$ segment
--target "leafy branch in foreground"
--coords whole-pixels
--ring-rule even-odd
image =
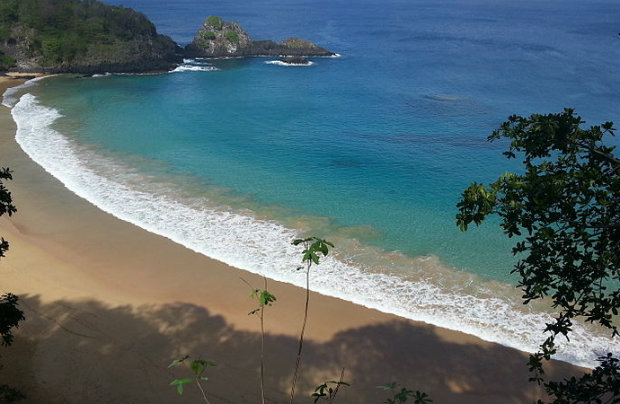
[[[314,393],[310,396],[314,398],[314,403],[316,403],[321,399],[327,400],[331,404],[335,399],[340,387],[343,386],[350,386],[350,384],[343,381],[344,377],[344,373],[345,369],[343,367],[340,377],[339,381],[327,381],[320,385],[316,387]]]
[[[266,306],[271,306],[277,300],[275,296],[270,293],[267,289],[267,278],[263,276],[264,282],[264,290],[257,289],[253,289],[249,296],[258,301],[258,307],[247,314],[250,315],[258,314],[260,319],[261,335],[260,362],[260,382],[261,400],[262,404],[266,403],[265,402],[264,375],[264,342],[265,338],[264,325],[264,310]],[[250,286],[249,283],[245,282]]]
[[[8,346],[12,344],[13,340],[12,328],[17,328],[20,322],[25,320],[23,311],[18,308],[19,297],[11,293],[2,293],[0,296],[0,346]],[[0,168],[0,216],[7,214],[10,216],[16,212],[16,208],[12,203],[12,197],[10,192],[4,185],[2,180],[12,180],[12,172],[7,168]],[[14,402],[25,398],[24,394],[14,388],[4,384],[0,386],[0,402]],[[9,243],[4,238],[0,238],[0,258],[4,257],[9,247]]]
[[[619,360],[608,353],[607,355],[598,359],[600,363],[592,372],[584,375],[580,378],[572,377],[561,382],[557,382],[549,381],[545,386],[548,394],[556,398],[555,403],[595,403],[599,404],[606,403],[610,404],[615,403],[620,403],[620,373]]]
[[[307,322],[309,302],[309,276],[310,270],[313,264],[318,265],[320,261],[320,254],[324,257],[328,255],[329,247],[334,247],[334,245],[326,240],[315,237],[311,237],[303,239],[295,239],[292,244],[296,246],[300,245],[304,246],[302,262],[306,265],[297,268],[298,270],[305,269],[306,273],[306,294],[304,316],[299,341],[297,357],[293,375],[290,397],[290,403],[293,404],[294,400],[296,384],[302,354],[305,330]]]
[[[425,392],[415,391],[415,392],[404,387],[401,387],[399,391],[397,388],[400,384],[394,382],[381,385],[376,387],[380,389],[386,391],[390,391],[393,397],[388,397],[383,403],[388,404],[404,403],[410,398],[414,398],[414,404],[424,404],[429,403],[433,401]]]
[[[556,353],[555,336],[562,335],[568,339],[575,319],[579,317],[608,329],[613,337],[618,335],[618,309],[620,305],[620,159],[614,155],[615,147],[603,138],[607,135],[614,136],[613,124],[609,122],[586,129],[579,127],[583,122],[570,108],[561,113],[544,115],[535,114],[528,118],[513,116],[489,137],[489,142],[506,138],[511,142],[504,155],[510,160],[522,155],[524,168],[522,174],[505,174],[489,186],[473,183],[464,191],[458,204],[457,225],[465,231],[471,223],[478,225],[489,215],[499,215],[504,232],[510,237],[518,237],[512,252],[520,258],[512,272],[520,274],[519,286],[523,291],[524,304],[549,296],[558,313],[553,322],[546,325],[545,332],[550,334],[540,347],[540,351],[530,356],[529,366],[533,374],[532,381],[544,383],[542,360],[549,360]],[[555,398],[554,403],[582,403],[620,402],[618,394],[618,360],[610,353],[600,360],[601,365],[581,378],[543,384],[547,393]]]
[[[12,403],[17,402],[26,398],[26,396],[20,391],[14,388],[12,388],[6,385],[0,385],[0,403]]]
[[[175,386],[179,395],[183,394],[185,385],[195,382],[202,395],[203,401],[208,404],[210,403],[207,397],[206,392],[201,383],[208,380],[208,377],[203,375],[208,367],[212,367],[217,366],[217,362],[198,359],[187,363],[194,374],[193,378],[176,379],[169,383],[170,386]],[[189,354],[179,359],[173,360],[167,368],[177,367],[186,362],[190,358]]]

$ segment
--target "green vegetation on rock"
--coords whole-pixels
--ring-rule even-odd
[[[315,44],[309,41],[297,38],[290,38],[282,42],[282,45],[287,48],[294,49],[309,49],[314,48],[317,46]]]
[[[239,42],[239,37],[237,33],[233,31],[227,31],[225,34],[226,39],[230,42],[234,44],[238,44]]]
[[[309,41],[297,38],[290,38],[280,43],[269,40],[254,41],[236,21],[225,22],[219,17],[210,16],[206,18],[201,28],[195,36],[193,41],[185,47],[184,52],[185,57],[234,57],[279,56],[283,55],[297,57],[334,56],[333,53]]]
[[[7,55],[0,51],[0,70],[6,70],[16,65],[16,60],[12,57]]]
[[[221,30],[223,26],[223,21],[221,17],[215,16],[209,16],[207,19],[207,23],[210,27],[211,26],[217,30]]]
[[[203,38],[207,40],[212,40],[216,39],[216,37],[215,33],[211,31],[208,31],[203,33]]]

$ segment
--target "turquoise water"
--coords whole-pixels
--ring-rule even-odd
[[[509,244],[496,227],[489,226],[473,233],[461,233],[455,226],[456,203],[461,191],[473,180],[491,180],[506,169],[499,147],[485,142],[486,133],[459,130],[448,123],[439,131],[428,122],[397,110],[390,104],[362,97],[363,92],[326,82],[313,86],[332,65],[340,71],[347,60],[321,60],[316,68],[280,68],[256,59],[227,71],[228,64],[219,72],[174,74],[141,78],[129,77],[109,77],[90,80],[54,80],[44,84],[46,94],[67,117],[58,122],[60,127],[79,128],[75,135],[77,142],[93,144],[112,153],[127,154],[165,163],[166,171],[204,181],[212,186],[231,189],[231,195],[247,198],[253,205],[285,208],[286,215],[319,217],[330,222],[330,233],[363,226],[365,230],[354,233],[366,242],[384,249],[400,251],[410,256],[433,255],[452,265],[504,280],[510,268]],[[420,104],[467,104],[468,100],[436,99],[424,94],[418,96]],[[464,116],[464,124],[472,125],[481,118]]]
[[[282,39],[293,35],[310,39],[342,56],[316,59],[307,67],[283,67],[263,58],[190,62],[209,68],[151,76],[107,76],[81,79],[61,77],[40,81],[12,110],[19,127],[18,140],[30,155],[74,191],[109,212],[229,264],[295,284],[302,283],[290,269],[297,260],[289,240],[307,233],[326,237],[336,243],[335,271],[316,274],[315,290],[407,317],[461,330],[523,349],[535,349],[547,313],[521,307],[519,292],[504,282],[514,282],[509,273],[514,261],[510,253],[511,242],[493,224],[462,234],[455,226],[456,205],[461,191],[472,181],[489,182],[507,170],[519,170],[518,162],[509,162],[500,154],[506,144],[486,142],[485,138],[511,114],[548,113],[572,106],[591,124],[620,118],[620,43],[617,32],[620,6],[612,2],[451,2],[369,1],[353,5],[343,2],[250,2],[242,8],[218,2],[207,11],[196,1],[165,2],[138,0],[122,3],[150,15],[161,31],[182,43],[189,42],[204,16],[214,14],[239,21],[254,39]],[[584,328],[563,356],[576,363],[589,364],[594,352],[615,344]]]

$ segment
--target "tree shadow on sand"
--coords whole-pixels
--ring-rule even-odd
[[[28,396],[26,402],[67,403],[196,403],[201,401],[198,391],[189,386],[182,397],[168,384],[173,378],[190,376],[181,369],[167,369],[170,361],[186,354],[219,362],[218,366],[209,370],[205,386],[212,402],[259,402],[258,359],[260,332],[252,332],[236,330],[219,316],[213,316],[203,307],[181,303],[152,306],[131,306],[109,307],[95,300],[42,302],[38,296],[22,296],[22,303],[27,319],[17,332],[14,346],[2,353],[5,366],[0,372],[0,379],[21,388]],[[446,340],[432,327],[416,327],[405,321],[393,321],[386,323],[347,330],[322,343],[307,339],[304,349],[297,403],[313,402],[310,396],[314,387],[326,380],[338,379],[342,366],[346,368],[345,380],[353,386],[341,389],[337,401],[343,403],[382,403],[387,395],[375,386],[394,380],[411,389],[427,391],[436,403],[532,403],[538,390],[535,385],[527,382],[526,355],[494,344],[472,344]],[[266,338],[266,394],[268,402],[287,402],[297,342],[293,337],[268,334]],[[571,366],[556,362],[550,369],[550,376],[564,375],[571,371]]]

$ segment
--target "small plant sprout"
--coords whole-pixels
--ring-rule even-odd
[[[343,367],[340,377],[339,381],[327,381],[320,385],[315,388],[315,392],[310,396],[314,398],[314,403],[316,403],[321,399],[327,400],[330,404],[334,401],[337,394],[339,390],[340,386],[350,386],[350,384],[343,381],[344,375],[344,369]]]
[[[261,332],[260,369],[260,381],[261,403],[265,404],[264,385],[264,341],[265,337],[264,326],[264,310],[266,306],[271,306],[276,301],[276,297],[267,290],[267,278],[263,276],[264,282],[264,290],[257,289],[253,289],[249,296],[258,301],[258,307],[248,313],[250,315],[258,314],[260,320]],[[242,280],[252,288],[250,284],[242,278]]]
[[[390,383],[378,386],[376,387],[385,391],[390,391],[393,396],[388,398],[383,402],[386,404],[394,404],[407,402],[408,398],[413,398],[415,404],[424,404],[429,403],[433,401],[425,392],[415,391],[415,392],[404,387],[401,387],[399,391],[398,388],[399,384],[395,382]]]
[[[257,308],[247,314],[250,315],[258,314],[262,321],[263,318],[263,311],[266,306],[271,306],[277,300],[276,297],[266,290],[255,289],[250,293],[250,297],[257,300],[259,305]],[[266,285],[266,279],[265,282]]]
[[[179,395],[182,395],[184,391],[184,386],[193,382],[194,380],[202,395],[203,401],[208,404],[210,404],[205,391],[201,383],[209,379],[203,375],[209,366],[210,367],[217,366],[217,363],[213,361],[208,361],[199,359],[188,361],[191,357],[187,355],[179,359],[173,360],[167,368],[177,367],[184,363],[187,363],[194,374],[193,378],[176,379],[169,383],[170,386],[175,386]]]
[[[303,256],[302,261],[304,265],[297,268],[299,270],[306,268],[306,295],[304,315],[299,341],[298,353],[294,370],[290,398],[290,404],[294,404],[294,400],[296,384],[301,358],[305,330],[307,322],[309,299],[309,276],[310,270],[313,264],[318,265],[320,261],[319,253],[324,257],[328,255],[329,247],[334,247],[334,245],[326,240],[315,237],[311,237],[304,239],[296,239],[291,243],[296,246],[301,244],[305,248],[302,252]]]

